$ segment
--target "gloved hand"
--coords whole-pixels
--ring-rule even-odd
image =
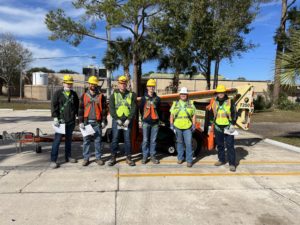
[[[53,122],[54,126],[59,127],[60,125],[58,118],[54,118],[54,124]]]
[[[170,127],[170,128],[176,135],[176,130],[173,124],[171,124]]]
[[[139,124],[139,128],[142,128],[142,122],[140,120]]]
[[[81,129],[85,130],[85,128],[84,123],[80,123],[79,126]]]
[[[130,123],[130,120],[128,119],[126,119],[124,123],[124,127],[128,127],[129,123]]]
[[[210,134],[212,127],[210,126],[208,126],[208,134]]]
[[[104,129],[107,125],[107,120],[105,120],[101,122],[101,128]]]
[[[191,129],[193,133],[194,130],[195,131],[196,128],[195,125],[192,125]]]
[[[229,130],[230,133],[234,133],[235,132],[235,128],[234,125],[230,125],[228,130]]]
[[[123,122],[119,119],[118,118],[117,123],[120,127],[121,126],[123,125]]]

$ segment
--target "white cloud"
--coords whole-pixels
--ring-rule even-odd
[[[34,59],[32,63],[31,62],[31,67],[46,67],[53,70],[58,71],[62,69],[70,69],[78,72],[82,72],[82,67],[90,65],[95,63],[96,60],[94,59],[82,57],[78,58],[74,57],[66,58],[58,58],[61,57],[68,57],[69,55],[64,51],[60,49],[56,48],[46,48],[31,42],[22,42],[23,46],[27,48],[33,53],[33,57]],[[45,57],[50,58],[54,58],[52,59],[37,59],[40,58],[45,58]]]
[[[44,23],[44,19],[46,12],[44,9],[38,8],[32,9],[29,8],[25,10],[7,6],[0,6],[0,32],[9,32],[14,35],[21,36],[36,36],[48,33],[47,27]]]

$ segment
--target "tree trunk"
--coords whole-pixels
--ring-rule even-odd
[[[111,91],[111,76],[112,72],[111,70],[107,70],[106,74],[107,76],[107,88],[106,95],[107,93],[107,98],[108,100],[112,92]],[[111,31],[110,26],[107,20],[106,20],[108,24],[107,23],[106,30],[106,34],[108,42],[107,43],[107,50],[109,50],[110,46],[111,35]]]
[[[279,43],[278,41],[276,51],[275,66],[274,82],[273,97],[273,104],[275,104],[275,106],[278,102],[280,90],[280,75],[281,65],[281,61],[279,58],[279,54],[283,52],[283,44],[279,39]],[[279,30],[279,34],[281,35],[285,33],[287,16],[287,0],[282,0],[282,5],[281,18]]]
[[[176,70],[173,78],[172,93],[176,93],[178,92],[179,82],[179,76],[180,72],[177,68]]]
[[[7,91],[8,97],[8,101],[10,104],[11,100],[11,82],[8,82],[8,87]]]
[[[218,56],[216,59],[215,65],[214,76],[213,90],[214,88],[215,90],[218,85],[218,81],[219,69],[220,60]]]
[[[206,78],[207,83],[206,90],[210,90],[211,88],[211,80],[210,82],[211,75],[211,61],[212,61],[210,57],[208,57],[207,65]]]

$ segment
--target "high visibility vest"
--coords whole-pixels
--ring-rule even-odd
[[[83,99],[84,105],[84,118],[88,118],[90,112],[92,107],[92,104],[94,104],[94,107],[96,116],[96,120],[99,121],[101,120],[102,115],[102,107],[103,109],[102,102],[102,94],[97,95],[94,97],[93,97],[88,93],[84,93]]]
[[[146,101],[144,107],[144,114],[143,118],[145,119],[150,115],[152,120],[156,120],[159,119],[158,114],[156,109],[157,101],[157,97],[155,97],[150,100],[150,98],[146,96],[145,97]]]
[[[129,116],[131,107],[131,103],[132,93],[130,92],[123,97],[121,93],[116,93],[115,91],[114,95],[115,103],[116,112],[118,117],[122,117],[124,114],[126,118],[127,117]]]
[[[181,101],[175,101],[174,103],[173,101],[172,110],[171,112],[174,116],[174,126],[178,128],[179,129],[189,129],[192,125],[192,118],[194,114],[194,106],[192,102],[190,101],[185,102]]]
[[[214,120],[217,125],[229,125],[231,121],[231,109],[230,111],[231,105],[231,100],[229,99],[225,100],[223,104],[220,106],[218,101],[215,98],[212,103],[211,107],[213,111],[214,116]]]

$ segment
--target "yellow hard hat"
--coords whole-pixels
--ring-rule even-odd
[[[99,81],[97,77],[95,76],[90,76],[88,80],[88,82],[89,84],[98,85]]]
[[[226,88],[225,85],[218,85],[216,89],[216,93],[222,93],[226,92]]]
[[[120,76],[118,79],[118,82],[122,84],[127,83],[128,82],[127,77],[123,75],[124,76]]]
[[[63,83],[69,84],[73,84],[74,82],[73,77],[70,75],[64,75],[63,79]]]
[[[148,87],[152,87],[156,86],[156,81],[153,79],[149,79],[147,82],[146,86]]]

